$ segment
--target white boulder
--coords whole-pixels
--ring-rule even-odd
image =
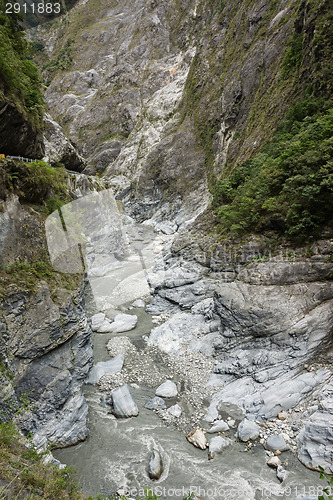
[[[163,398],[164,397],[173,397],[177,396],[178,392],[177,387],[175,383],[169,380],[160,385],[156,390],[155,395]]]

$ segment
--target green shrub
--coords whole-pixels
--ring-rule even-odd
[[[288,78],[290,75],[290,73],[295,73],[300,66],[302,57],[303,35],[302,33],[294,33],[292,38],[286,51],[285,54],[282,65],[282,78]]]
[[[333,477],[327,474],[323,468],[319,466],[320,472],[320,479],[326,480],[327,484],[327,486],[323,489],[323,493],[325,493],[325,496],[323,495],[318,496],[318,500],[332,500],[333,484]]]
[[[51,73],[60,70],[65,70],[70,68],[72,64],[72,58],[71,53],[72,47],[74,43],[74,40],[70,39],[66,41],[65,45],[61,48],[56,57],[44,65],[42,69],[51,72]]]
[[[18,435],[18,431],[16,427],[13,423],[14,422],[6,422],[4,423],[0,423],[0,446],[7,446],[9,445],[17,439]]]
[[[6,189],[14,192],[18,195],[21,202],[39,204],[46,203],[47,212],[49,213],[63,204],[69,201],[67,180],[68,176],[64,167],[53,168],[48,163],[41,161],[37,161],[29,163],[8,161],[2,161],[0,164],[0,176]]]

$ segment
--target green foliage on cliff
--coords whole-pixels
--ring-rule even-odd
[[[63,167],[55,168],[44,162],[38,161],[29,163],[17,162],[10,160],[0,160],[0,200],[5,200],[11,192],[18,196],[21,204],[29,206],[28,213],[34,218],[21,225],[17,242],[24,241],[25,254],[15,261],[5,261],[6,265],[0,266],[0,296],[5,296],[9,286],[14,285],[21,290],[33,291],[40,280],[47,282],[52,291],[60,287],[73,290],[81,287],[82,275],[78,274],[65,274],[55,271],[52,266],[46,246],[44,223],[46,216],[63,205],[72,200],[68,192],[68,187],[67,183],[68,175]],[[5,207],[2,203],[2,212]]]
[[[333,109],[328,107],[333,104],[319,99],[309,98],[293,107],[277,129],[273,140],[251,160],[245,162],[222,179],[217,185],[214,197],[214,202],[221,225],[221,231],[241,234],[245,232],[259,232],[265,230],[275,230],[290,237],[305,240],[320,236],[323,229],[328,226],[333,230]]]
[[[18,14],[5,14],[5,0],[0,0],[0,98],[6,98],[13,102],[16,106],[36,128],[41,128],[42,124],[44,107],[40,76],[37,68],[30,59],[29,45],[25,37],[22,21],[22,16]]]
[[[10,498],[12,499],[27,498],[57,500],[84,500],[85,497],[80,490],[80,488],[76,482],[72,477],[72,470],[67,468],[61,470],[58,467],[43,463],[44,454],[40,454],[27,442],[24,443],[15,426],[12,422],[0,424],[0,499]]]
[[[45,64],[42,69],[50,72],[54,72],[58,70],[65,70],[70,68],[72,64],[71,48],[75,41],[69,38],[57,54],[56,57]]]
[[[62,288],[72,291],[76,289],[79,289],[82,283],[82,275],[76,274],[64,274],[54,270],[51,263],[46,249],[41,249],[40,256],[40,260],[29,263],[23,262],[13,264],[9,266],[0,266],[0,297],[5,296],[9,286],[15,285],[17,289],[27,291],[35,291],[37,283],[42,280],[47,282],[51,290]]]
[[[304,242],[330,233],[333,228],[333,109],[332,95],[333,81],[333,67],[331,55],[333,48],[333,14],[328,0],[301,2],[294,14],[293,27],[280,60],[276,66],[278,71],[273,87],[261,97],[259,92],[254,96],[251,111],[243,129],[237,130],[233,141],[252,146],[254,138],[267,145],[258,150],[249,148],[241,163],[238,157],[230,159],[223,171],[220,179],[213,187],[213,205],[216,211],[218,224],[222,233],[239,235],[272,230],[296,241]],[[280,96],[281,106],[277,113],[286,108],[288,94],[295,104],[278,124],[273,122],[267,111],[274,117],[270,101]]]
[[[43,207],[43,211],[48,214],[71,200],[68,194],[68,188],[67,181],[68,175],[64,167],[54,168],[47,163],[42,161],[37,161],[29,163],[12,161],[13,160],[0,160],[0,178],[1,182],[0,193],[0,198],[4,199],[8,191],[18,194],[20,202],[25,203],[35,204]]]

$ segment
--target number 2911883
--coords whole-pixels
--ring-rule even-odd
[[[61,10],[61,3],[43,3],[45,2],[27,4],[27,3],[21,4],[17,2],[15,3],[6,3],[5,10],[5,14],[11,14],[15,13],[16,14],[21,13],[26,14],[30,12],[34,14],[59,14]]]

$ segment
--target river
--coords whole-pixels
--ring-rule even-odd
[[[110,413],[110,409],[103,403],[104,394],[97,386],[85,385],[83,390],[89,406],[88,423],[90,434],[86,441],[72,447],[54,451],[54,456],[63,463],[77,468],[77,478],[86,494],[110,496],[120,489],[126,490],[131,497],[142,496],[144,488],[150,487],[154,493],[164,499],[182,499],[188,490],[204,500],[227,500],[292,499],[308,495],[318,495],[323,484],[318,477],[318,473],[305,469],[293,453],[284,452],[282,460],[290,474],[282,485],[276,477],[275,471],[267,466],[264,447],[258,443],[245,453],[244,444],[234,440],[230,446],[212,460],[208,460],[207,450],[197,449],[186,440],[185,433],[163,420],[153,411],[144,408],[145,403],[154,396],[154,388],[145,382],[149,377],[150,366],[166,379],[175,376],[167,362],[167,355],[161,356],[153,350],[147,351],[143,337],[148,335],[153,326],[152,317],[141,308],[131,308],[132,301],[142,296],[146,301],[148,289],[142,262],[147,269],[153,265],[156,249],[162,240],[154,241],[157,237],[149,226],[137,226],[136,237],[131,240],[131,250],[120,266],[108,272],[106,276],[94,278],[93,291],[103,297],[103,308],[111,318],[115,313],[124,312],[137,315],[138,321],[136,328],[129,332],[118,334],[93,334],[95,363],[111,359],[105,345],[111,339],[117,345],[117,339],[127,338],[145,359],[142,370],[146,370],[141,382],[136,379],[129,383],[132,396],[139,409],[139,415],[133,418],[117,419]],[[164,469],[160,479],[155,481],[150,480],[147,471],[150,457],[154,447],[160,451]],[[89,289],[87,293],[87,306],[90,316],[99,311]],[[181,389],[179,396],[167,402],[168,406],[182,400]],[[128,365],[125,354],[125,367],[129,373],[138,367]],[[183,413],[190,412],[191,408],[183,405]],[[181,388],[183,382],[180,375],[176,381]],[[233,428],[230,433],[232,439],[237,428]],[[110,303],[104,298],[110,296]],[[214,435],[206,435],[208,440]]]

